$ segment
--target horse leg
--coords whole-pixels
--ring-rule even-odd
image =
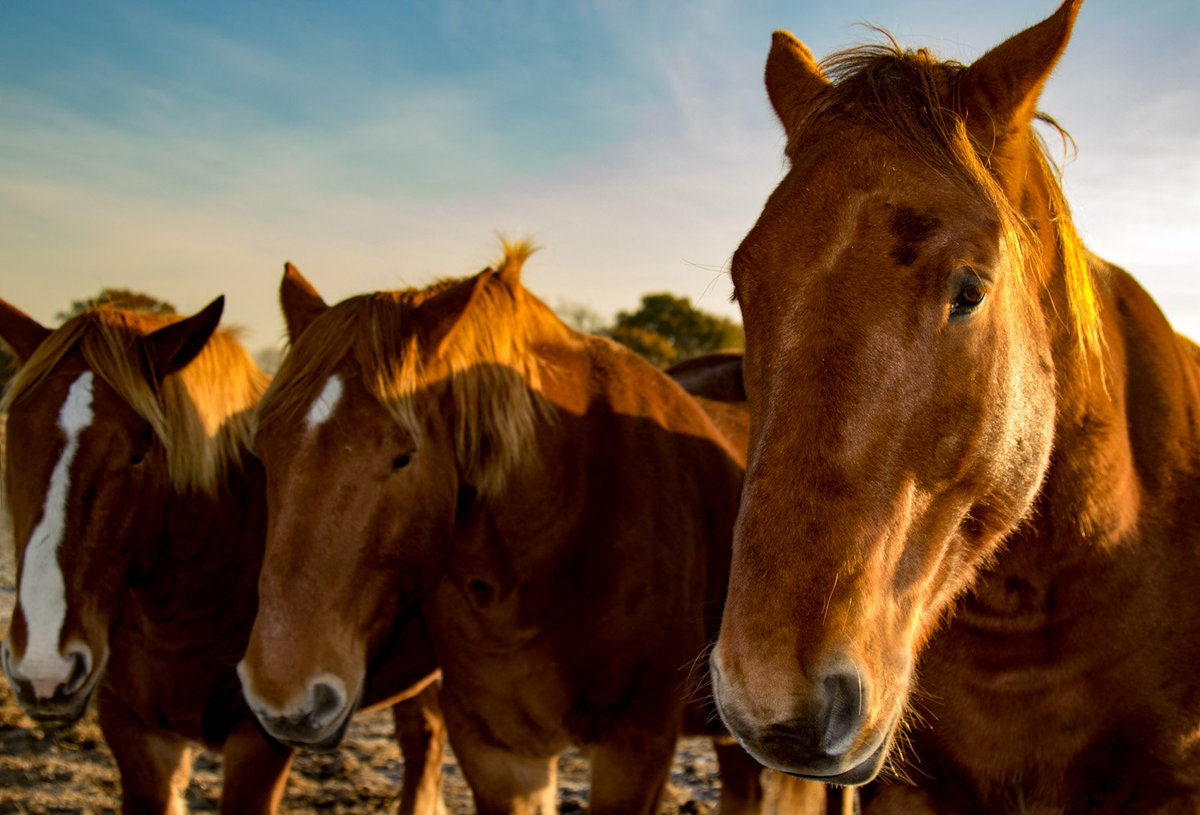
[[[554,815],[557,811],[557,757],[523,756],[510,751],[484,744],[481,740],[466,740],[452,735],[452,743],[465,779],[472,790],[477,813],[481,815]]]
[[[719,810],[722,815],[817,815],[842,815],[841,810],[827,809],[827,796],[824,785],[765,769],[729,737],[720,737],[712,740],[720,771],[721,787]]]
[[[191,751],[187,741],[172,733],[148,727],[135,716],[112,694],[102,687],[97,703],[100,725],[106,741],[117,763],[122,788],[122,812],[126,815],[186,815],[187,808],[183,798],[190,778],[191,764]]]
[[[403,788],[398,815],[440,815],[447,811],[442,796],[443,772],[443,760],[446,738],[446,730],[440,702],[440,683],[436,681],[429,682],[417,695],[394,704],[392,709],[396,735],[404,762]]]
[[[660,808],[676,746],[675,733],[666,734],[640,734],[635,738],[626,737],[604,742],[591,749],[592,776],[588,810],[591,815],[655,815]]]
[[[825,812],[829,815],[862,815],[861,800],[857,787],[826,786],[826,807]]]
[[[287,776],[294,754],[293,750],[266,737],[248,714],[238,724],[226,740],[223,749],[223,783],[220,807],[222,815],[246,813],[253,815],[269,815],[277,810],[286,785]]]

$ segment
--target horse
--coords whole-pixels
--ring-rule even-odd
[[[443,704],[451,743],[480,813],[555,813],[557,756],[572,743],[585,749],[591,761],[591,813],[656,813],[680,732],[719,735],[704,670],[696,671],[720,618],[744,462],[744,438],[731,441],[677,383],[613,341],[571,331],[519,281],[528,245],[509,245],[503,262],[478,274],[418,289],[364,294],[330,307],[294,266],[286,265],[280,295],[292,346],[260,405],[255,444],[267,471],[269,520],[258,613],[244,659],[238,667],[246,699],[267,732],[294,742],[336,740],[359,697],[365,661],[380,627],[413,605],[422,609],[443,673]],[[718,740],[723,812],[757,811],[762,801],[761,768],[734,743]],[[804,783],[797,812],[821,805],[822,787]]]
[[[964,66],[890,44],[854,48],[817,64],[806,47],[787,32],[776,32],[765,69],[767,93],[787,136],[788,170],[732,259],[732,278],[746,327],[745,384],[751,411],[750,452],[723,623],[710,662],[715,695],[725,723],[764,765],[839,784],[863,784],[884,774],[864,795],[867,813],[1073,813],[1192,812],[1200,805],[1200,682],[1194,677],[1200,625],[1195,579],[1200,563],[1200,376],[1195,345],[1177,335],[1150,297],[1127,272],[1087,252],[1073,224],[1057,171],[1035,126],[1039,95],[1068,41],[1081,2],[1066,0],[1056,12]]]
[[[278,807],[294,750],[264,735],[242,700],[235,667],[244,650],[256,609],[256,585],[265,537],[265,482],[250,445],[254,409],[268,382],[231,332],[215,332],[224,304],[221,298],[187,319],[106,308],[86,311],[53,331],[0,300],[0,334],[22,362],[0,406],[8,410],[5,481],[19,568],[18,596],[8,636],[0,649],[5,672],[25,712],[48,728],[72,723],[83,715],[95,691],[101,728],[120,771],[124,812],[182,813],[193,742],[223,751],[222,812],[269,813]],[[395,706],[396,727],[407,764],[401,812],[438,812],[444,735],[437,700],[435,666],[422,623],[418,621],[396,629],[397,655],[379,666],[370,698],[412,698]]]

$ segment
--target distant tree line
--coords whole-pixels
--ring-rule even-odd
[[[618,312],[612,325],[606,325],[600,317],[586,307],[574,304],[563,304],[556,310],[563,320],[576,329],[609,337],[635,351],[657,366],[665,368],[677,362],[706,353],[744,347],[744,336],[741,326],[732,320],[705,312],[694,307],[688,298],[665,293],[654,293],[642,296],[640,306],[636,310]]]
[[[107,306],[117,307],[130,310],[137,310],[166,315],[172,315],[178,313],[172,304],[145,293],[122,288],[104,288],[94,297],[73,301],[67,309],[56,313],[55,317],[61,324],[89,309]],[[5,344],[0,340],[0,391],[6,386],[18,367],[17,360]]]
[[[586,306],[564,303],[556,310],[562,319],[575,329],[609,337],[639,353],[655,365],[662,368],[694,356],[719,350],[742,348],[744,340],[741,326],[732,320],[705,312],[694,307],[688,298],[665,293],[644,294],[637,310],[619,312],[611,325]],[[145,293],[121,288],[105,288],[95,297],[73,301],[67,309],[56,314],[56,319],[62,323],[90,308],[110,306],[167,315],[178,313],[172,304]],[[16,359],[0,341],[0,388],[7,384],[17,367]],[[258,359],[268,370],[278,366],[279,349],[268,348],[259,352]]]

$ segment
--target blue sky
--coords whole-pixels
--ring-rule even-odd
[[[256,350],[281,338],[276,292],[284,259],[295,262],[331,302],[360,291],[420,284],[477,270],[496,255],[496,232],[533,238],[546,248],[527,265],[526,284],[553,306],[563,301],[585,304],[607,318],[651,291],[674,290],[708,309],[733,315],[725,266],[782,171],[782,138],[761,86],[762,67],[773,28],[791,29],[819,56],[874,37],[861,23],[884,25],[902,42],[966,62],[1054,10],[1053,0],[966,4],[958,0],[850,0],[837,4],[795,0],[432,2],[128,2],[9,0],[0,7],[0,295],[47,323],[71,301],[112,285],[147,290],[190,312],[225,292],[228,321],[247,327],[247,343]],[[1200,5],[1194,0],[1086,0],[1071,44],[1040,105],[1073,133],[1080,150],[1066,170],[1068,196],[1090,248],[1130,269],[1158,299],[1181,330],[1200,339],[1200,270],[1195,262],[1200,203]]]

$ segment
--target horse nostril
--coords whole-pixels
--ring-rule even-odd
[[[855,669],[851,671],[843,668],[826,676],[822,684],[825,698],[824,713],[824,730],[820,742],[821,749],[828,755],[833,756],[847,753],[860,733],[865,719],[866,703],[864,684],[860,673]]]
[[[336,688],[324,682],[316,682],[312,688],[312,708],[310,716],[313,723],[324,723],[335,717],[343,708],[346,701],[341,692]]]
[[[86,682],[91,672],[91,662],[88,652],[81,650],[73,650],[68,654],[72,665],[67,678],[63,685],[62,690],[65,695],[71,695],[78,691]]]

